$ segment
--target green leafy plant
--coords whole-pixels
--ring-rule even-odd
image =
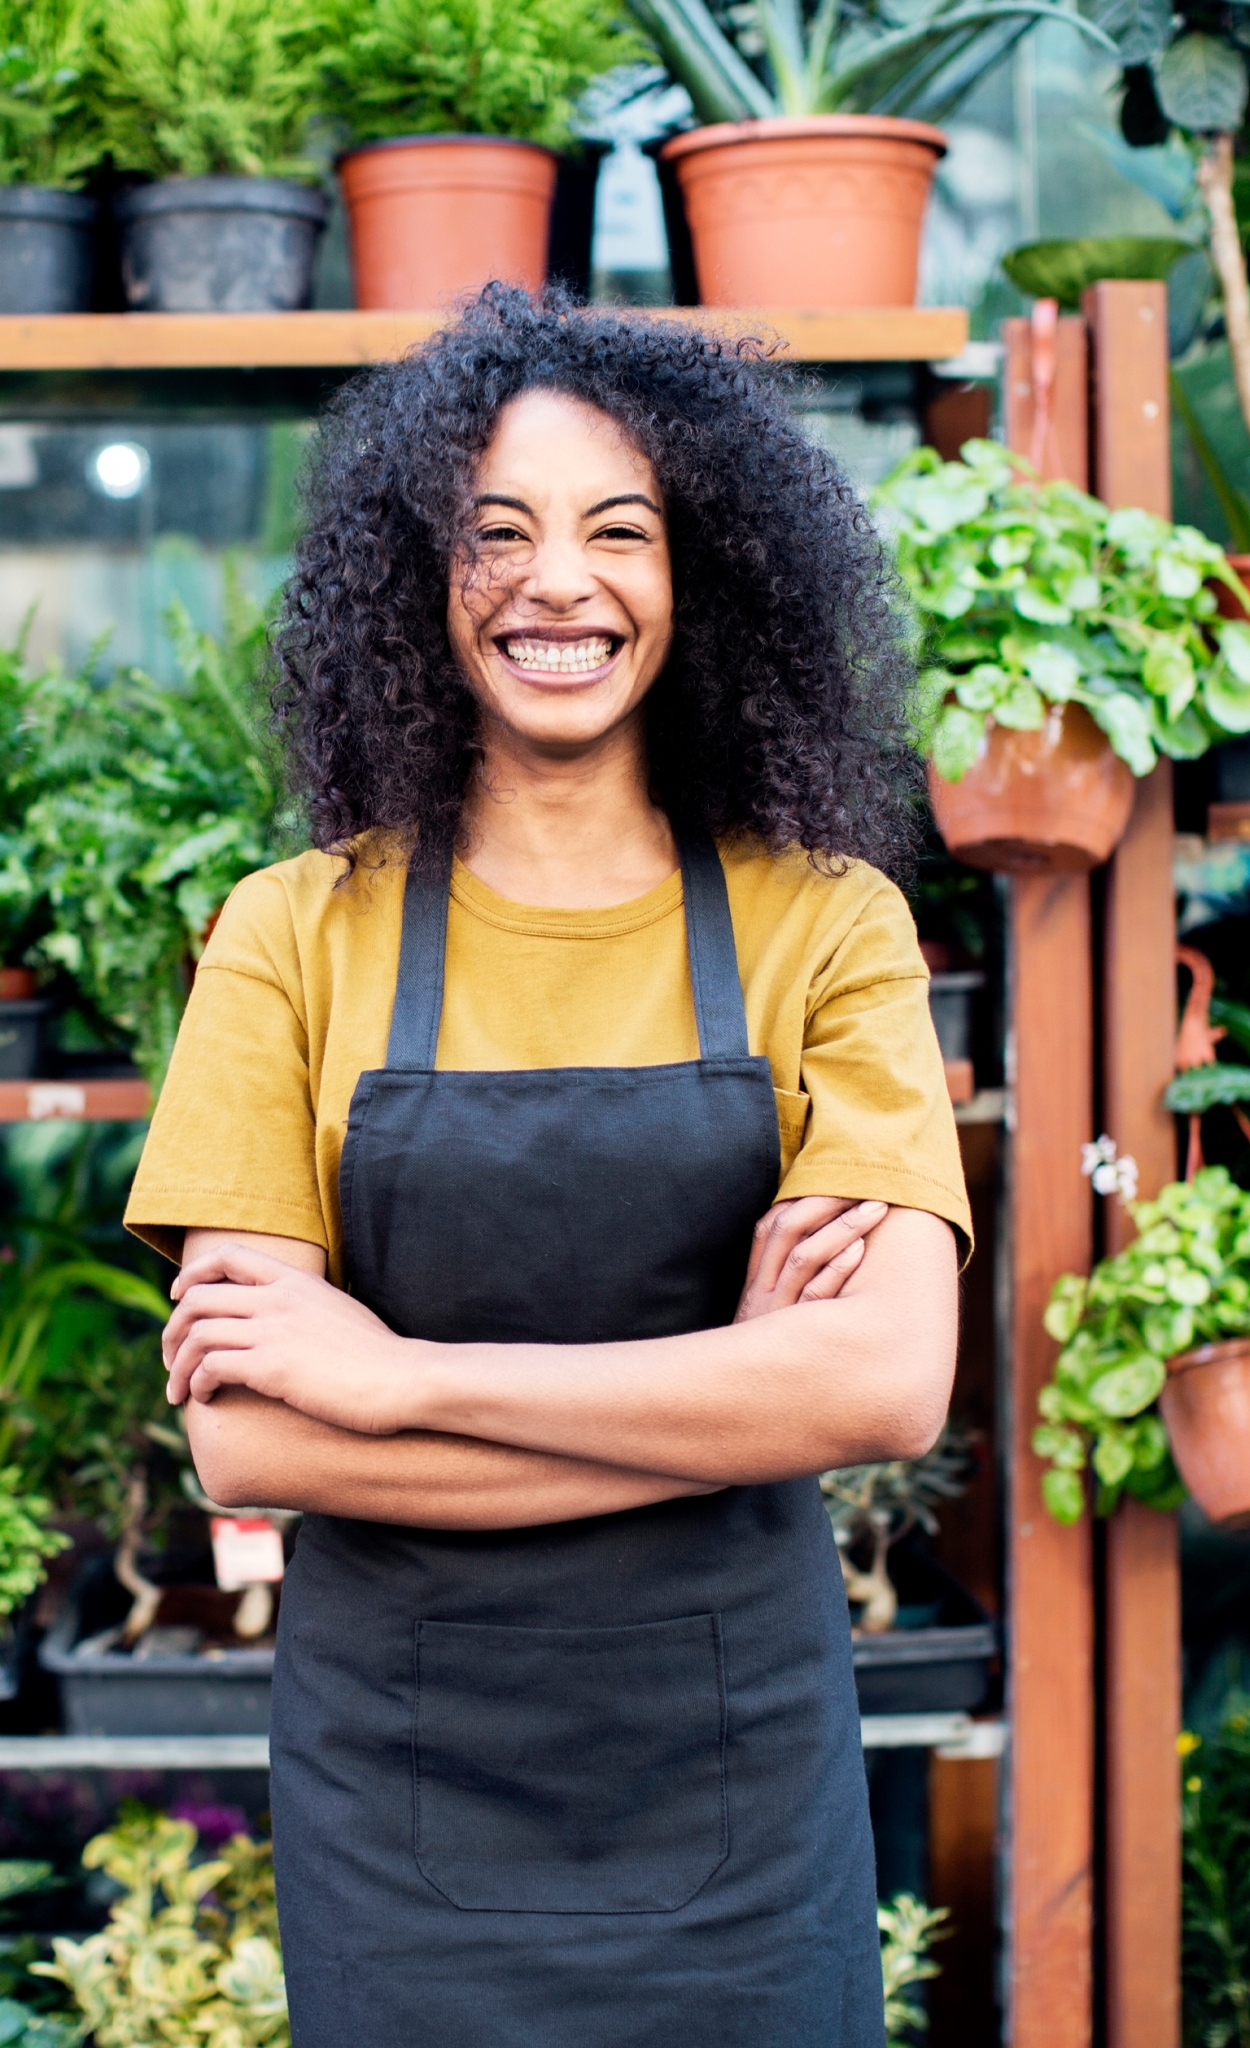
[[[1192,253],[1193,244],[1173,237],[1122,236],[1041,241],[1022,245],[1002,257],[1002,268],[1020,291],[1036,297],[1055,298],[1065,310],[1077,311],[1086,286],[1103,279],[1165,279],[1177,260]]]
[[[0,0],[0,184],[34,184],[75,190],[100,158],[103,149],[92,82],[97,58],[98,0]]]
[[[576,104],[592,80],[638,57],[641,47],[610,0],[331,0],[326,17],[326,41],[320,60],[323,110],[358,143],[408,134],[465,133],[506,136],[561,150],[571,142]]]
[[[228,588],[224,639],[197,631],[179,604],[167,616],[182,671],[181,684],[163,687],[137,669],[120,670],[100,685],[94,659],[74,675],[52,670],[38,678],[26,704],[26,726],[39,769],[35,792],[25,811],[13,886],[47,902],[51,927],[36,951],[47,962],[69,970],[100,1017],[134,1042],[137,1060],[157,1086],[164,1074],[188,990],[188,967],[202,949],[209,923],[238,879],[292,849],[293,824],[275,748],[267,732],[264,680],[266,637],[263,617],[234,581]],[[4,901],[5,871],[0,868],[0,904]]]
[[[1157,1507],[1174,1507],[1185,1492],[1173,1464],[1157,1402],[1167,1376],[1167,1360],[1195,1346],[1250,1332],[1250,1193],[1242,1192],[1222,1165],[1201,1169],[1191,1182],[1170,1183],[1155,1200],[1129,1205],[1139,1234],[1122,1252],[1097,1263],[1088,1279],[1069,1273],[1056,1280],[1044,1319],[1047,1332],[1063,1345],[1051,1383],[1038,1396],[1042,1423],[1033,1436],[1034,1450],[1051,1464],[1041,1483],[1047,1506],[1056,1519],[1069,1524],[1081,1518],[1084,1502],[1083,1471],[1091,1463],[1099,1484],[1098,1512],[1111,1512],[1124,1491]]]
[[[960,461],[945,463],[932,448],[913,451],[873,493],[873,504],[893,536],[899,573],[920,617],[927,666],[921,677],[919,735],[941,776],[957,781],[978,757],[990,720],[1014,729],[1040,730],[1052,705],[1082,703],[1136,776],[1149,774],[1159,754],[1196,759],[1218,740],[1250,731],[1250,625],[1217,618],[1212,578],[1243,594],[1223,550],[1197,531],[1133,509],[1113,511],[1066,482],[1038,483],[1021,460],[990,441],[969,441]]]
[[[1113,47],[1099,29],[1049,0],[940,0],[913,10],[885,0],[746,0],[625,0],[671,77],[686,88],[699,121],[711,123],[773,116],[842,112],[892,114],[937,121],[950,117],[991,68],[1040,20],[1059,20],[1103,49]]]
[[[44,1581],[47,1560],[69,1546],[69,1538],[47,1526],[52,1504],[42,1496],[24,1491],[21,1472],[15,1467],[0,1468],[0,1617],[9,1615]]]
[[[320,169],[304,150],[305,132],[314,99],[316,35],[309,0],[127,0],[106,9],[102,38],[101,113],[106,143],[118,167],[157,177],[222,174],[273,175],[316,181]]]
[[[1250,1716],[1245,1699],[1232,1698],[1216,1736],[1206,1742],[1196,1734],[1184,1733],[1179,1742],[1184,1771],[1182,1927],[1182,1976],[1184,2039],[1188,2048],[1250,2048]]]
[[[906,1994],[910,1987],[940,1975],[940,1965],[933,1961],[928,1950],[950,1931],[942,1925],[949,1919],[948,1908],[929,1909],[909,1893],[899,1893],[876,1908],[880,1936],[885,2004],[886,2038],[890,2048],[903,2048],[913,2031],[927,2028],[927,2013]]]
[[[88,1843],[82,1858],[87,1869],[102,1869],[121,1889],[106,1929],[80,1942],[61,1937],[53,1942],[54,1962],[33,1964],[31,1974],[62,1983],[70,1990],[96,2048],[170,2048],[170,2044],[192,2041],[213,2048],[289,2048],[290,2036],[273,1898],[272,1864],[268,1846],[238,1835],[213,1860],[194,1861],[198,1833],[190,1823],[132,1809],[111,1830]]]

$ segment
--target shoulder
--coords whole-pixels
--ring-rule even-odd
[[[753,840],[736,840],[720,844],[736,937],[744,970],[752,960],[783,957],[796,969],[802,961],[809,983],[847,987],[866,980],[928,978],[910,908],[901,891],[889,878],[863,861],[850,860],[824,872],[797,846],[773,854]]]
[[[343,857],[311,850],[246,876],[236,886],[224,906],[200,963],[201,968],[223,970],[287,984],[304,979],[313,958],[351,936],[367,912],[375,912],[382,923],[389,923],[388,911],[399,917],[405,868],[381,850],[368,844],[359,849],[358,865],[351,869]]]

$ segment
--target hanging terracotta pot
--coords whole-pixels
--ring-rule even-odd
[[[558,159],[547,149],[507,138],[475,136],[418,136],[369,143],[341,158],[338,169],[350,230],[357,307],[384,309],[436,308],[495,279],[538,291],[544,280]]]
[[[929,766],[929,787],[934,816],[948,849],[960,860],[974,867],[1014,873],[1072,872],[1090,869],[1107,860],[1126,828],[1135,798],[1135,777],[1082,706],[1070,703],[1050,707],[1044,726],[1034,731],[1013,730],[990,722],[978,757],[958,783],[944,780]]]
[[[883,116],[825,115],[715,124],[673,137],[660,154],[676,168],[692,240],[701,302],[709,306],[828,309],[907,306],[915,303],[921,232],[934,171],[948,144],[941,130],[922,122]]]
[[[1160,1406],[1177,1467],[1191,1494],[1212,1521],[1234,1526],[1250,1525],[1250,1338],[1240,1337],[1196,1348],[1169,1360],[1169,1379],[1160,1396]]]
[[[1250,615],[1241,600],[1222,581],[1212,578],[1207,586],[1215,595],[1218,614],[1223,618],[1246,620]],[[1250,555],[1228,553],[1227,558],[1229,565],[1244,584],[1250,589]]]

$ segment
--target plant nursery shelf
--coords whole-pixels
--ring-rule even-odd
[[[268,1736],[258,1735],[138,1736],[57,1735],[0,1737],[0,1774],[15,1771],[268,1769]],[[1001,1756],[1004,1745],[1004,1723],[999,1719],[975,1721],[965,1712],[865,1716],[860,1723],[864,1748],[937,1748],[950,1758],[980,1758]]]
[[[447,316],[435,311],[315,311],[271,314],[76,314],[0,317],[0,372],[121,371],[169,369],[347,368],[398,357],[437,330]],[[938,361],[958,356],[968,340],[968,314],[960,308],[897,308],[836,311],[724,310],[701,308],[661,308],[656,316],[637,308],[636,318],[667,317],[726,332],[779,339],[791,361]]]

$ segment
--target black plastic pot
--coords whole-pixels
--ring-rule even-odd
[[[660,152],[669,139],[667,135],[642,144],[642,152],[654,161],[658,178],[669,253],[673,303],[682,306],[694,306],[700,303],[692,240],[675,164],[662,158]]]
[[[283,179],[221,176],[170,179],[124,191],[113,204],[120,228],[122,275],[130,310],[180,312],[298,311],[310,303],[314,257],[329,205],[321,191]]]
[[[913,1610],[937,1609],[933,1623],[917,1627],[900,1626],[881,1634],[857,1636],[853,1643],[854,1675],[861,1714],[974,1711],[987,1702],[998,1648],[996,1624],[977,1600],[933,1559],[892,1552],[889,1569],[901,1596],[900,1617]]]
[[[568,287],[584,302],[590,295],[596,189],[600,166],[611,145],[587,141],[579,154],[558,157],[557,179],[550,220],[547,266],[547,277]]]
[[[0,1081],[37,1079],[44,1071],[44,1045],[45,1025],[52,1007],[48,1001],[37,998],[0,1001]]]
[[[273,1649],[214,1649],[207,1653],[137,1656],[111,1649],[76,1649],[83,1632],[86,1587],[80,1582],[38,1652],[39,1665],[57,1677],[64,1730],[71,1734],[138,1735],[262,1734],[268,1732],[273,1661]]]
[[[0,1702],[8,1703],[16,1699],[20,1692],[33,1640],[33,1603],[27,1601],[12,1614],[0,1617]]]
[[[46,186],[0,185],[0,314],[64,313],[88,310],[91,303],[94,255],[92,232],[97,214],[96,200]]]
[[[936,1033],[944,1061],[971,1059],[973,1048],[973,1014],[976,995],[986,985],[983,972],[971,971],[935,972],[930,976],[929,1001]]]

